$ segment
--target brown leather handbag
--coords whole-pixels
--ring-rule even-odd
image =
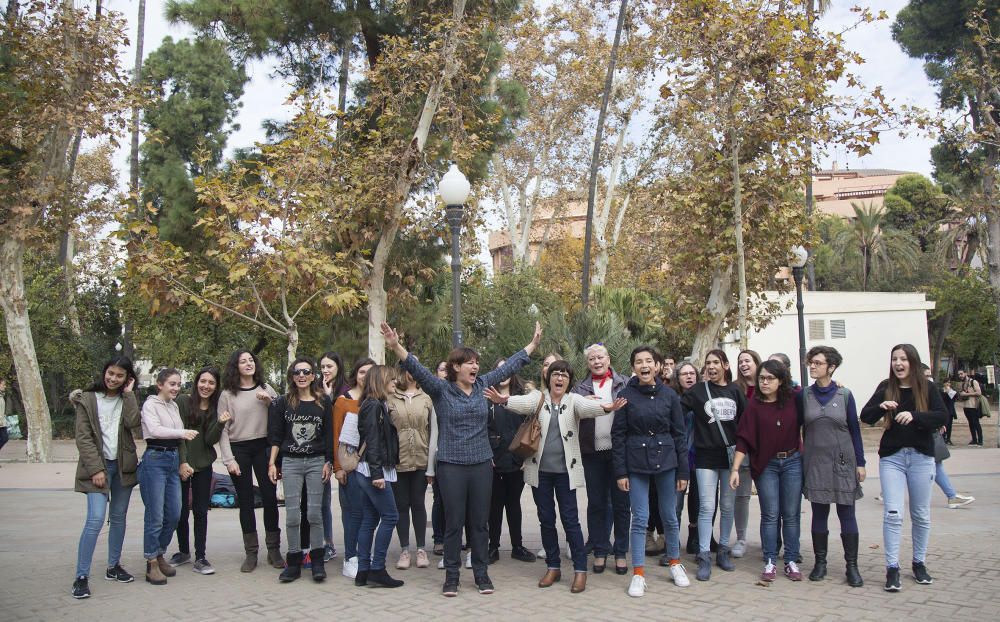
[[[533,415],[529,416],[518,428],[508,449],[511,453],[520,458],[525,459],[535,455],[539,451],[540,447],[542,432],[540,422],[540,411],[544,403],[544,393],[542,393],[535,411]]]

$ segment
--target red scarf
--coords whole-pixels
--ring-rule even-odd
[[[613,378],[613,372],[609,367],[605,374],[601,375],[596,375],[592,374],[592,379],[596,384],[599,380],[598,388],[602,388],[607,380]]]

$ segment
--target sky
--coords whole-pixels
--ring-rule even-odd
[[[890,27],[897,12],[907,4],[907,0],[880,0],[866,3],[874,9],[887,11],[889,19],[865,25],[845,33],[846,44],[864,57],[867,62],[854,70],[868,87],[881,86],[886,96],[897,105],[905,104],[935,110],[937,102],[934,87],[926,80],[921,61],[909,58],[891,38]],[[236,148],[250,146],[265,139],[261,123],[267,119],[283,120],[290,117],[290,108],[284,104],[290,90],[286,85],[272,77],[269,65],[256,61],[246,68],[251,80],[247,85],[236,122],[240,127],[229,136],[228,152]],[[838,168],[884,168],[917,172],[929,176],[931,172],[930,149],[934,142],[931,137],[914,135],[902,139],[894,133],[884,132],[868,156],[859,157],[842,149],[834,150],[819,166],[829,169],[835,160]],[[190,29],[182,25],[169,25],[164,15],[166,0],[147,0],[144,51],[147,55],[158,47],[164,37],[183,38],[191,35]],[[834,0],[832,8],[819,20],[820,28],[838,32],[857,22],[857,14],[850,9],[859,2]],[[124,13],[129,22],[129,39],[134,42],[137,4],[136,0],[110,0],[104,3],[109,9]],[[123,149],[117,157],[123,180],[127,179],[127,154]],[[123,51],[125,65],[131,67],[134,61],[134,49]],[[486,249],[479,257],[489,265]]]

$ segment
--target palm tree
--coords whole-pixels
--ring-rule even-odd
[[[851,203],[855,215],[849,227],[838,233],[832,241],[832,247],[845,258],[852,255],[860,258],[860,262],[862,291],[867,291],[872,277],[876,276],[893,275],[897,269],[911,270],[916,267],[919,259],[919,244],[913,236],[905,232],[890,228],[884,222],[884,213],[881,208],[870,202],[866,205]]]

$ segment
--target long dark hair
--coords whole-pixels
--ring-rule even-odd
[[[206,366],[199,370],[195,376],[192,385],[189,400],[189,420],[188,424],[200,424],[204,417],[217,411],[219,396],[222,390],[219,371],[213,366]],[[216,389],[209,398],[209,409],[203,414],[198,407],[200,403],[200,395],[198,391],[198,384],[201,378],[205,374],[211,375],[214,379],[216,383]]]
[[[293,409],[299,405],[299,393],[298,388],[294,381],[295,377],[294,372],[296,365],[304,363],[308,365],[315,375],[317,371],[317,366],[314,360],[309,357],[299,356],[289,366],[286,374],[287,386],[286,399],[289,407]],[[316,401],[317,405],[322,404],[323,398],[326,397],[325,391],[313,381],[309,386],[310,393]]]
[[[327,351],[317,358],[317,362],[321,364],[323,359],[328,359],[335,363],[337,371],[332,380],[333,398],[339,396],[346,386],[346,373],[342,358],[337,352],[331,351]],[[317,383],[322,389],[324,381],[321,370],[317,370]]]
[[[900,349],[905,355],[909,363],[909,373],[906,381],[912,391],[917,411],[927,412],[929,402],[927,381],[922,371],[922,365],[919,354],[913,344],[897,344],[891,350],[888,382],[885,392],[885,400],[899,402],[902,388],[899,380],[893,371],[891,362],[892,354]],[[886,413],[886,426],[891,425],[893,413]]]
[[[754,398],[758,401],[763,402],[759,379],[762,370],[767,370],[776,378],[779,383],[779,387],[776,394],[776,399],[778,408],[782,408],[788,399],[790,399],[793,395],[790,372],[783,362],[769,359],[758,365],[755,377],[755,385]]]
[[[705,361],[710,356],[714,355],[725,365],[731,364],[724,350],[718,349],[713,349],[705,354]],[[731,371],[731,366],[723,369],[725,381],[730,384],[733,380],[732,369]]]
[[[757,376],[762,363],[760,355],[756,351],[748,349],[740,351],[736,359],[736,382],[745,392],[750,383],[739,374],[739,358],[745,354],[749,355],[753,361],[756,369],[754,375],[753,381],[757,386],[759,384],[756,379]]]
[[[509,378],[510,382],[508,388],[510,395],[524,395],[524,381],[516,374],[515,374]],[[502,363],[507,360],[504,358],[499,358],[494,365],[494,369],[498,367]],[[500,385],[499,382],[492,387],[499,389]]]
[[[105,364],[100,373],[87,391],[94,392],[107,393],[109,390],[105,382],[105,374],[110,367],[115,366],[125,370],[126,374],[125,382],[119,392],[122,391],[129,381],[136,378],[133,362],[129,357],[122,355],[115,355]]]
[[[369,365],[374,366],[378,364],[374,360],[368,357],[363,357],[356,360],[352,368],[348,377],[348,383],[349,387],[354,388],[357,386],[357,377],[361,368]]]
[[[223,389],[229,391],[234,394],[238,394],[240,388],[240,376],[238,364],[240,358],[244,353],[250,354],[253,359],[255,366],[253,377],[255,384],[259,386],[264,386],[263,372],[259,360],[251,350],[241,349],[234,352],[228,360],[223,372],[222,379]]]

